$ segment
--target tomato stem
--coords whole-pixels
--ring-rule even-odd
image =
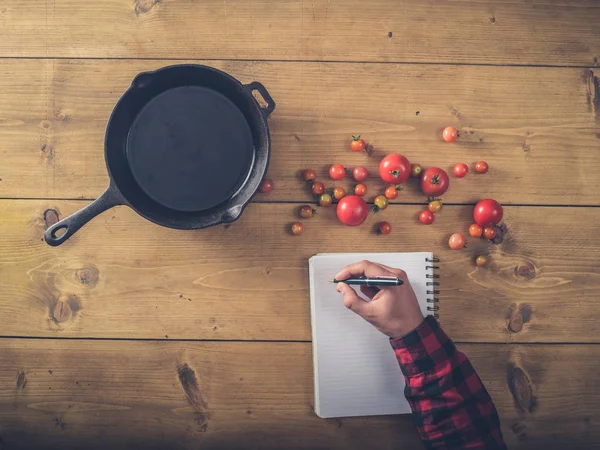
[[[360,135],[354,136],[353,134],[352,139],[355,141],[359,141],[361,137]]]

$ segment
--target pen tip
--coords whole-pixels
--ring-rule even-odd
[[[329,281],[330,283],[334,283],[336,281],[334,279],[330,279]]]

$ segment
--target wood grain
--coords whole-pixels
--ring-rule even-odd
[[[595,65],[600,57],[600,11],[598,3],[583,0],[555,1],[500,0],[492,3],[482,0],[443,2],[412,0],[337,0],[291,1],[247,0],[115,0],[105,1],[61,0],[3,0],[0,11],[0,56],[22,57],[171,58],[290,60],[334,60],[446,62],[453,63]]]
[[[120,448],[136,446],[147,448],[311,448],[422,448],[409,416],[396,416],[324,420],[317,417],[312,410],[313,397],[311,348],[309,343],[225,343],[86,341],[4,339],[0,357],[0,403],[1,435],[5,450],[34,446],[76,448],[84,443],[92,448]],[[501,418],[503,431],[509,448],[520,449],[557,448],[593,448],[600,443],[600,432],[594,424],[599,420],[600,384],[595,370],[600,348],[594,345],[552,346],[470,344],[459,346],[471,359],[495,402]]]
[[[307,270],[307,259],[318,252],[418,251],[433,250],[441,259],[441,321],[456,341],[493,342],[599,342],[598,306],[592,299],[600,287],[600,245],[596,238],[600,209],[505,207],[505,223],[509,232],[500,246],[469,238],[467,250],[451,251],[446,243],[451,232],[466,231],[472,220],[470,207],[445,207],[432,226],[421,226],[417,220],[420,206],[395,205],[369,218],[365,225],[354,229],[342,226],[335,217],[334,208],[320,209],[316,217],[305,222],[305,233],[297,238],[288,233],[289,224],[296,219],[298,205],[251,204],[237,223],[191,232],[164,229],[149,223],[125,207],[113,209],[96,218],[62,246],[52,249],[41,240],[45,225],[56,220],[55,211],[62,217],[87,204],[83,201],[0,201],[1,226],[0,257],[0,314],[3,318],[2,336],[99,337],[271,340],[310,340]],[[389,237],[377,236],[371,230],[378,220],[389,220],[394,229]],[[473,263],[477,254],[490,254],[490,266],[478,270]]]
[[[448,170],[459,160],[471,165],[483,157],[492,167],[486,176],[469,175],[465,180],[452,179],[452,187],[444,197],[447,202],[469,203],[491,194],[502,203],[527,204],[598,204],[597,168],[600,164],[600,105],[595,106],[598,70],[576,69],[410,65],[226,62],[208,62],[248,83],[256,79],[264,83],[278,104],[269,124],[273,135],[272,158],[269,175],[275,182],[275,192],[258,200],[294,201],[311,199],[307,188],[299,181],[298,171],[309,166],[318,170],[320,178],[327,179],[327,167],[337,161],[350,167],[362,164],[376,175],[379,160],[385,153],[400,152],[425,166],[437,165]],[[0,108],[0,198],[94,198],[104,190],[108,182],[103,153],[105,125],[112,108],[138,72],[164,67],[169,61],[0,60],[0,90],[4,95]],[[358,132],[375,145],[377,152],[370,158],[349,151],[349,137]],[[462,142],[448,144],[441,141],[441,130],[451,123],[462,132]],[[415,183],[409,184],[399,198],[400,202],[424,201]],[[373,194],[384,187],[373,178],[368,184]],[[342,184],[350,189],[350,179]]]

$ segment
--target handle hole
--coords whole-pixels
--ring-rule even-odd
[[[268,108],[270,106],[269,104],[262,95],[257,89],[252,89],[252,94],[255,99],[258,103],[261,108],[264,109]]]
[[[51,237],[54,239],[59,239],[65,235],[68,229],[68,225],[63,225],[61,226],[56,228],[51,231]]]

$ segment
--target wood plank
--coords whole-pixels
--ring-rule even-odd
[[[437,165],[449,170],[454,163],[462,161],[471,164],[483,157],[492,167],[486,176],[469,175],[466,180],[454,180],[444,200],[459,203],[475,202],[486,191],[503,203],[528,204],[599,204],[595,170],[600,164],[600,105],[593,106],[599,70],[542,68],[402,65],[231,62],[208,62],[232,74],[244,82],[259,80],[265,84],[278,104],[270,122],[273,139],[270,175],[275,181],[276,191],[258,199],[283,201],[311,199],[308,191],[298,177],[299,170],[313,166],[324,179],[329,165],[337,161],[351,167],[362,163],[375,175],[382,154],[399,151],[425,166]],[[138,72],[163,67],[169,61],[0,60],[0,91],[4,92],[0,109],[0,198],[95,198],[108,184],[103,153],[105,124],[113,106]],[[348,150],[349,136],[360,133],[377,147],[371,159]],[[441,130],[450,123],[462,130],[463,142],[448,144],[441,141]],[[402,202],[424,201],[415,183],[409,184],[398,200]],[[374,179],[368,183],[373,193],[384,187]]]
[[[319,252],[418,251],[431,250],[441,258],[441,321],[456,341],[495,342],[599,342],[598,305],[591,300],[600,288],[600,244],[596,238],[600,208],[506,207],[504,220],[509,232],[500,246],[469,238],[467,250],[453,251],[446,246],[449,234],[459,231],[465,232],[472,220],[470,207],[445,207],[432,226],[421,226],[417,220],[420,206],[395,205],[369,218],[365,225],[354,229],[340,225],[335,217],[334,208],[321,209],[315,218],[305,222],[305,233],[297,238],[288,234],[289,224],[296,219],[298,205],[250,204],[240,220],[229,226],[189,232],[165,229],[149,223],[125,207],[112,209],[94,220],[61,247],[52,248],[43,243],[44,215],[51,221],[54,209],[62,217],[87,204],[83,201],[0,201],[0,280],[0,315],[3,319],[1,335],[9,336],[162,338],[268,340],[310,340],[307,274],[307,258]],[[378,220],[390,220],[394,229],[388,237],[373,235],[372,228]],[[478,270],[473,262],[477,254],[490,254],[490,266]]]
[[[585,0],[555,1],[502,0],[491,3],[485,0],[445,2],[410,0],[372,0],[368,2],[353,0],[278,1],[258,0],[207,0],[200,2],[192,0],[117,0],[94,2],[79,0],[31,0],[26,3],[18,0],[3,0],[0,14],[0,55],[13,57],[188,58],[284,60],[337,60],[445,62],[511,64],[594,65],[600,58],[599,4]]]
[[[409,416],[395,416],[322,420],[312,410],[313,397],[311,348],[309,343],[238,343],[83,341],[3,339],[0,354],[0,403],[1,435],[5,449],[43,447],[78,448],[84,442],[91,448],[123,447],[168,448],[422,448]],[[508,446],[515,449],[562,448],[594,448],[600,444],[600,430],[594,425],[599,420],[600,384],[595,370],[600,348],[595,345],[510,345],[471,344],[459,346],[472,360],[496,404]]]

